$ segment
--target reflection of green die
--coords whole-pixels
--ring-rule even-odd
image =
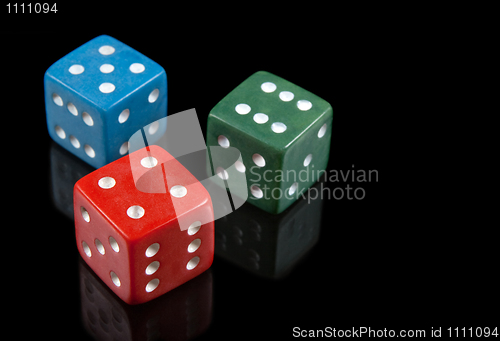
[[[211,111],[208,118],[207,137],[207,146],[235,147],[240,150],[243,164],[238,163],[228,169],[228,162],[216,162],[213,166],[221,176],[231,178],[232,172],[245,171],[248,183],[248,201],[261,209],[273,213],[280,213],[293,203],[301,193],[315,183],[326,168],[329,156],[333,112],[330,104],[317,96],[279,77],[264,71],[259,71],[252,75],[221,100]],[[220,172],[223,168],[228,170],[224,173]]]

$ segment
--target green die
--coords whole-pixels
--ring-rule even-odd
[[[210,112],[207,125],[207,146],[235,147],[240,151],[243,164],[229,160],[219,157],[213,163],[213,169],[218,169],[219,176],[224,179],[236,176],[235,172],[246,172],[248,201],[258,207],[270,213],[280,213],[292,204],[306,190],[316,182],[328,164],[333,113],[329,103],[315,95],[273,74],[264,71],[260,71],[253,74],[222,99]],[[222,167],[226,172],[221,172]]]

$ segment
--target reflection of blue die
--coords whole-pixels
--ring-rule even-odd
[[[128,153],[128,140],[135,132],[149,124],[144,131],[149,140],[154,140],[156,135],[161,136],[166,128],[157,122],[151,123],[165,117],[167,109],[167,86],[166,73],[160,65],[133,49],[110,36],[102,35],[84,44],[56,62],[46,71],[44,79],[46,109],[48,130],[50,135],[58,144],[96,168],[102,167]]]

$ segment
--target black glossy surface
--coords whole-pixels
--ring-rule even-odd
[[[398,161],[415,151],[407,149],[399,135],[412,125],[404,121],[409,103],[402,103],[397,94],[404,85],[399,77],[409,66],[403,57],[396,58],[395,43],[400,40],[355,33],[352,39],[337,41],[331,35],[313,36],[293,34],[284,41],[270,37],[260,40],[256,32],[234,39],[224,35],[189,36],[182,33],[133,34],[111,29],[102,31],[70,33],[57,31],[3,36],[2,66],[7,75],[3,77],[2,142],[5,205],[2,210],[2,245],[4,297],[16,302],[9,315],[22,327],[16,327],[19,338],[44,336],[54,340],[91,340],[93,335],[108,339],[129,340],[115,331],[121,329],[146,341],[148,335],[175,339],[254,340],[260,338],[292,338],[292,327],[320,329],[327,327],[418,328],[469,326],[491,326],[499,320],[487,310],[498,308],[498,248],[493,248],[491,231],[466,220],[458,224],[447,218],[463,213],[449,210],[444,218],[439,218],[427,198],[417,198],[413,174]],[[81,262],[76,248],[69,193],[64,186],[91,169],[52,143],[46,130],[42,80],[44,71],[60,57],[102,32],[109,34],[147,55],[166,69],[169,85],[169,114],[195,107],[203,128],[206,124],[206,115],[217,102],[250,74],[261,69],[272,72],[309,90],[331,103],[334,109],[333,134],[329,170],[378,170],[379,183],[331,182],[315,185],[324,188],[363,187],[367,193],[363,200],[325,199],[314,207],[298,207],[299,213],[287,211],[279,217],[268,218],[244,207],[216,224],[218,253],[201,291],[190,283],[163,297],[180,315],[154,302],[148,306],[130,309],[103,288]],[[181,321],[167,331],[162,327],[147,328],[151,314],[156,314],[149,326],[173,314]],[[99,294],[99,304],[88,311],[88,290]],[[185,306],[199,301],[210,302],[210,309]],[[113,308],[121,323],[119,328],[113,325]],[[191,318],[200,320],[199,329]],[[251,222],[252,215],[260,227]],[[84,285],[94,283],[91,289]]]

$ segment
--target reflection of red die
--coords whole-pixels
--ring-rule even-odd
[[[152,301],[138,305],[129,305],[118,299],[79,257],[80,299],[82,325],[94,340],[120,340],[150,341],[155,340],[188,341],[206,332],[211,323],[213,309],[212,304],[213,291],[211,269],[207,270],[192,280]]]
[[[78,181],[74,189],[74,208],[77,246],[82,257],[94,271],[121,299],[130,304],[136,304],[148,301],[176,287],[197,276],[212,265],[214,250],[214,230],[212,202],[207,191],[190,172],[167,152],[158,146],[150,146],[134,152],[89,174]]]

